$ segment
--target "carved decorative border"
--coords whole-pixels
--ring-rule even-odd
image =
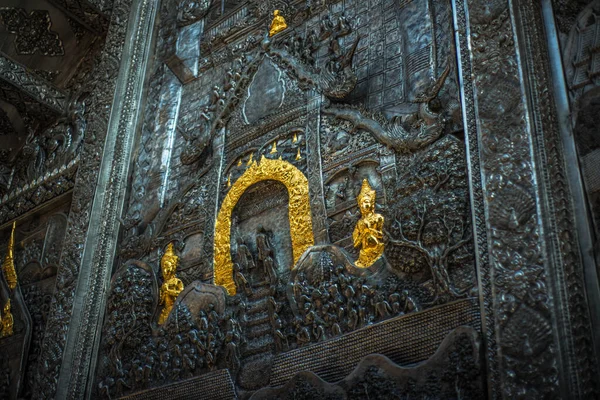
[[[73,196],[66,238],[42,347],[34,392],[41,398],[84,398],[86,387],[94,380],[88,380],[88,372],[93,361],[97,328],[101,323],[100,315],[104,309],[104,290],[112,264],[114,245],[119,226],[116,217],[121,214],[122,198],[126,183],[131,143],[135,131],[131,128],[137,115],[139,97],[147,60],[147,49],[151,35],[149,30],[153,25],[155,2],[148,0],[117,0],[114,4],[104,49],[96,65],[88,89],[90,93],[84,147]],[[119,64],[127,76],[119,77]]]
[[[589,313],[582,282],[583,274],[574,227],[572,199],[564,171],[564,163],[552,95],[549,91],[549,72],[540,8],[527,1],[498,0],[490,2],[453,0],[453,9],[461,82],[461,93],[469,159],[468,163],[482,312],[482,325],[485,336],[488,376],[488,394],[490,398],[512,398],[522,392],[532,396],[586,398],[596,393],[595,384],[588,376],[597,376],[590,334]],[[538,346],[533,355],[520,357],[509,350],[523,345],[514,333],[526,334],[532,325],[539,331]],[[518,221],[517,227],[506,228],[507,210],[515,210]],[[540,376],[539,380],[531,381],[530,376]],[[527,362],[527,370],[518,366]]]
[[[320,109],[322,101],[321,95],[314,92],[309,94],[314,97],[308,99],[306,128],[305,133],[306,141],[307,175],[310,183],[309,188],[311,205],[311,209],[313,217],[313,235],[317,244],[324,244],[329,242],[327,227],[327,214],[324,200],[323,177],[321,154],[320,129]]]
[[[562,351],[565,378],[568,382],[568,396],[577,395],[584,398],[597,397],[598,393],[597,377],[598,373],[591,334],[592,330],[588,306],[586,300],[583,265],[579,252],[578,239],[573,233],[575,225],[573,203],[556,115],[555,101],[552,91],[546,89],[552,86],[549,57],[546,49],[541,4],[522,0],[514,0],[514,6],[518,19],[522,43],[523,63],[528,75],[532,122],[535,133],[533,137],[538,168],[538,180],[546,208],[543,214],[544,222],[548,232],[547,239],[548,256],[556,264],[547,270],[552,280],[553,295],[559,300],[555,317],[558,325],[558,338],[563,346]]]
[[[473,73],[469,50],[467,19],[464,0],[452,0],[453,18],[460,85],[466,149],[468,156],[467,164],[470,190],[470,199],[474,239],[474,248],[476,255],[477,274],[482,321],[482,332],[485,338],[486,352],[486,363],[488,379],[488,393],[490,398],[498,397],[493,394],[499,386],[499,377],[497,361],[495,326],[495,321],[492,301],[493,291],[491,279],[492,269],[490,265],[488,250],[489,243],[485,215],[479,151],[479,141],[474,103],[474,90],[471,78]]]
[[[38,78],[33,74],[27,72],[26,68],[8,58],[0,53],[0,78],[10,84],[23,91],[29,96],[39,103],[56,113],[63,113],[66,105],[66,94],[62,91],[43,80]]]
[[[0,225],[8,222],[28,212],[50,200],[65,194],[74,188],[76,173],[79,163],[79,158],[75,158],[64,167],[57,168],[38,180],[29,183],[21,187],[16,188],[4,196],[0,202]]]
[[[106,298],[104,290],[110,280],[120,228],[119,217],[123,211],[134,139],[136,130],[131,128],[137,123],[147,66],[150,58],[150,47],[157,5],[155,0],[134,0],[128,10],[129,14],[126,40],[125,44],[114,96],[98,183],[94,199],[87,238],[96,240],[87,240],[83,255],[82,267],[75,295],[80,300],[75,305],[67,339],[67,348],[59,380],[58,397],[75,398],[83,398],[90,390],[94,382],[93,377],[96,364],[96,356],[100,338],[97,334],[102,325]],[[70,372],[77,371],[76,375]]]

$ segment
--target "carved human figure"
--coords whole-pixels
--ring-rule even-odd
[[[269,314],[272,315],[277,313],[281,310],[282,306],[282,305],[277,302],[273,296],[269,296],[267,299],[267,305]]]
[[[392,309],[388,302],[384,299],[382,295],[379,295],[375,304],[375,307],[376,317],[383,319],[387,318],[392,310]]]
[[[280,352],[284,350],[284,346],[288,348],[288,344],[286,336],[284,335],[280,329],[275,329],[274,332],[274,336],[276,351]]]
[[[296,279],[295,286],[295,295],[298,296],[303,293],[307,293],[308,291],[306,279],[306,276],[304,272],[299,272]]]
[[[237,318],[237,321],[243,325],[247,324],[246,323],[246,308],[247,306],[245,302],[240,298],[239,298],[235,300],[235,314]]]
[[[332,327],[332,335],[335,336],[340,336],[342,333],[341,327],[340,327],[339,323],[335,322]]]
[[[400,295],[397,293],[393,293],[389,295],[389,303],[391,306],[393,315],[397,315],[401,313],[400,299]]]
[[[273,285],[277,283],[278,276],[276,270],[274,261],[272,257],[268,256],[263,262],[264,274],[269,277],[269,282]]]
[[[301,347],[305,344],[310,342],[310,334],[307,328],[303,326],[302,327],[301,321],[297,320],[295,321],[296,335],[297,343],[298,347]]]
[[[360,248],[359,257],[355,264],[358,268],[367,268],[382,256],[384,250],[383,235],[383,231],[384,217],[375,212],[375,208],[376,192],[370,186],[367,179],[363,179],[362,187],[357,199],[361,214],[362,215],[355,228],[353,234],[353,239],[354,247]]]
[[[178,295],[184,288],[183,282],[178,278],[175,275],[179,260],[179,257],[174,253],[173,243],[168,244],[166,251],[161,260],[161,267],[163,278],[163,283],[160,290],[160,303],[163,307],[159,319],[159,324],[163,324],[166,320]]]
[[[206,357],[206,363],[209,370],[213,370],[216,366],[215,344],[214,340],[210,340],[207,344]]]
[[[270,26],[269,31],[269,37],[271,37],[287,28],[287,24],[283,16],[281,15],[279,10],[274,10],[273,15],[273,19]]]
[[[242,331],[241,327],[236,319],[232,316],[230,316],[227,323],[228,325],[228,330],[232,332],[234,340],[238,343],[242,341]]]
[[[238,369],[240,365],[240,358],[238,346],[235,344],[233,332],[228,332],[225,338],[226,347],[225,352],[225,359],[227,364],[230,369],[234,371]]]
[[[353,297],[354,299],[356,293],[354,287],[351,285],[347,285],[344,291],[344,295],[346,298],[348,303],[347,304],[348,308],[351,308],[353,303]]]
[[[213,335],[211,340],[215,338],[215,334],[218,338],[221,332],[218,328],[219,318],[217,313],[214,308],[214,304],[210,303],[209,305],[208,320],[208,329],[209,335]]]
[[[346,311],[345,307],[341,306],[340,306],[337,312],[337,321],[343,321],[345,316]]]
[[[367,296],[363,295],[360,298],[359,302],[358,311],[358,319],[359,327],[363,327],[363,326],[367,325],[368,321]]]
[[[347,186],[349,182],[349,178],[347,175],[344,180],[340,183],[337,189],[335,194],[336,196],[339,200],[339,202],[342,202],[346,200],[346,194]]]
[[[334,23],[333,23],[329,17],[329,15],[325,14],[322,19],[320,25],[320,35],[319,40],[323,40],[329,37],[332,33],[335,27]]]
[[[417,304],[414,300],[409,294],[408,290],[403,290],[402,293],[401,299],[404,303],[404,313],[414,312],[419,311],[419,308]]]
[[[327,339],[326,338],[326,336],[324,328],[321,324],[313,323],[312,330],[313,335],[315,338],[316,342]]]
[[[199,316],[200,314],[199,321],[199,327],[202,332],[206,332],[208,329],[209,324],[208,319],[204,310],[200,310]]]
[[[272,252],[271,247],[269,243],[269,240],[263,227],[259,226],[257,235],[256,236],[256,241],[258,252],[258,261],[263,262],[268,257],[272,257]]]
[[[242,271],[247,271],[251,270],[255,268],[255,264],[251,253],[247,246],[243,242],[240,237],[237,240],[238,243],[237,248],[237,256],[239,265]]]
[[[0,332],[0,337],[5,337],[13,335],[14,320],[11,311],[11,300],[7,299],[2,311],[2,328]]]
[[[234,262],[233,267],[233,278],[238,290],[244,290],[247,296],[251,295],[251,289],[247,279],[246,278],[240,270],[239,264]]]

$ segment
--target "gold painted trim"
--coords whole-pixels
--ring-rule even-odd
[[[13,221],[12,228],[7,249],[7,253],[3,262],[2,267],[6,281],[11,291],[17,287],[17,278],[16,271],[14,263],[14,237],[16,226],[16,221]]]
[[[232,277],[233,267],[230,248],[231,242],[231,216],[235,206],[243,194],[249,187],[258,182],[268,180],[273,180],[283,183],[287,188],[289,197],[288,212],[294,263],[295,265],[305,250],[314,245],[308,183],[307,179],[303,173],[293,165],[285,161],[268,159],[262,156],[260,162],[252,161],[248,168],[244,173],[231,187],[222,204],[215,223],[214,248],[214,283],[224,287],[230,295],[235,295],[236,287]]]

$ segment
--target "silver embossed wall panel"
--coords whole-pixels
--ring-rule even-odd
[[[561,114],[552,46],[552,4],[521,1],[438,0],[246,1],[137,0],[131,1],[52,1],[92,32],[107,33],[101,58],[65,86],[59,74],[49,87],[25,74],[6,75],[7,95],[14,93],[39,116],[27,123],[45,128],[25,149],[37,156],[57,142],[54,157],[10,170],[1,184],[4,223],[47,201],[41,188],[36,202],[18,203],[23,195],[56,179],[73,189],[68,219],[62,220],[64,252],[41,251],[41,264],[23,269],[15,314],[19,335],[0,339],[0,345],[21,341],[22,347],[13,346],[9,364],[0,364],[0,391],[52,398],[383,398],[595,398],[598,393],[592,309],[597,276],[590,273],[582,234],[577,189]],[[595,185],[593,131],[597,4],[554,2],[555,20],[572,108],[586,190]],[[14,7],[0,15],[17,52],[55,57],[69,48],[64,29],[32,31],[15,28],[21,20],[45,18],[43,13],[25,14]],[[21,257],[36,257],[36,229],[24,228],[20,264],[35,265]],[[47,294],[29,288],[46,264],[57,265]],[[48,297],[43,336],[32,305]],[[14,116],[6,107],[0,123],[15,137],[19,135]],[[15,93],[12,88],[21,75],[34,83]],[[45,41],[32,46],[22,38],[36,34]],[[78,140],[74,146],[55,139],[67,134]],[[55,238],[60,228],[47,228],[45,238]],[[83,44],[90,35],[72,30]],[[595,191],[587,191],[592,212]],[[15,201],[23,211],[9,211]]]
[[[469,189],[451,6],[446,1],[294,3],[225,3],[225,11],[196,2],[165,2],[161,5],[153,60],[150,69],[121,240],[110,286],[93,392],[100,397],[130,394],[227,368],[220,386],[234,386],[238,396],[246,398],[268,385],[282,385],[306,368],[316,373],[320,379],[345,378],[365,355],[381,353],[400,365],[428,359],[441,346],[451,352],[460,340],[441,343],[452,330],[464,324],[480,332],[478,294],[470,212]],[[375,211],[385,221],[380,229],[385,250],[369,269],[356,268],[360,248],[351,235],[362,217],[357,202],[364,181],[375,191]],[[179,257],[176,276],[184,287],[165,322],[157,323],[168,295],[162,265],[169,242]],[[420,383],[411,390],[403,381],[412,379],[395,370],[375,374],[388,385],[382,393],[454,393],[457,389],[443,382],[431,389]],[[483,392],[481,361],[470,356],[459,362],[468,362],[474,376],[457,375],[458,387],[474,396]],[[271,162],[304,179],[306,187],[289,185],[290,176],[269,169],[264,178],[252,177],[255,169],[270,168]],[[412,349],[389,342],[391,335],[404,330],[423,339]],[[280,8],[288,27],[270,38],[267,33],[273,10]],[[297,255],[298,217],[312,225],[301,237],[317,245]],[[308,195],[309,215],[297,215],[296,200],[302,191]],[[480,333],[464,337],[465,356],[480,346]],[[218,260],[225,240],[234,264],[232,273]],[[344,348],[365,346],[369,345],[342,364]],[[453,374],[444,360],[429,378]],[[233,282],[234,293],[225,294],[219,285],[223,279]],[[230,228],[219,230],[223,213],[230,213]],[[286,357],[305,360],[284,368]],[[414,313],[425,313],[421,319],[409,318]]]

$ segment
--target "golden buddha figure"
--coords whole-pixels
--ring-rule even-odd
[[[287,24],[283,16],[280,15],[280,11],[278,10],[274,10],[274,16],[271,24],[269,30],[269,37],[271,37],[287,28]]]
[[[17,277],[15,269],[14,260],[14,235],[16,224],[16,222],[13,222],[12,229],[7,250],[7,253],[2,264],[2,268],[8,285],[11,290],[15,288],[17,284]]]
[[[14,322],[13,317],[11,311],[11,302],[9,298],[5,304],[2,311],[2,322],[0,334],[0,337],[5,337],[13,335],[13,326]]]
[[[358,205],[361,213],[361,219],[358,221],[353,233],[353,239],[354,247],[360,248],[359,258],[354,264],[360,268],[368,268],[378,259],[382,256],[384,250],[383,235],[383,231],[384,217],[375,212],[375,208],[376,192],[370,186],[367,179],[363,179],[361,190],[357,198]]]
[[[160,314],[158,323],[163,324],[167,319],[173,307],[174,303],[178,296],[184,288],[183,282],[175,276],[177,265],[178,267],[179,258],[174,251],[173,243],[169,243],[167,247],[166,251],[161,260],[161,269],[163,277],[163,283],[160,290],[160,303],[163,307]]]

